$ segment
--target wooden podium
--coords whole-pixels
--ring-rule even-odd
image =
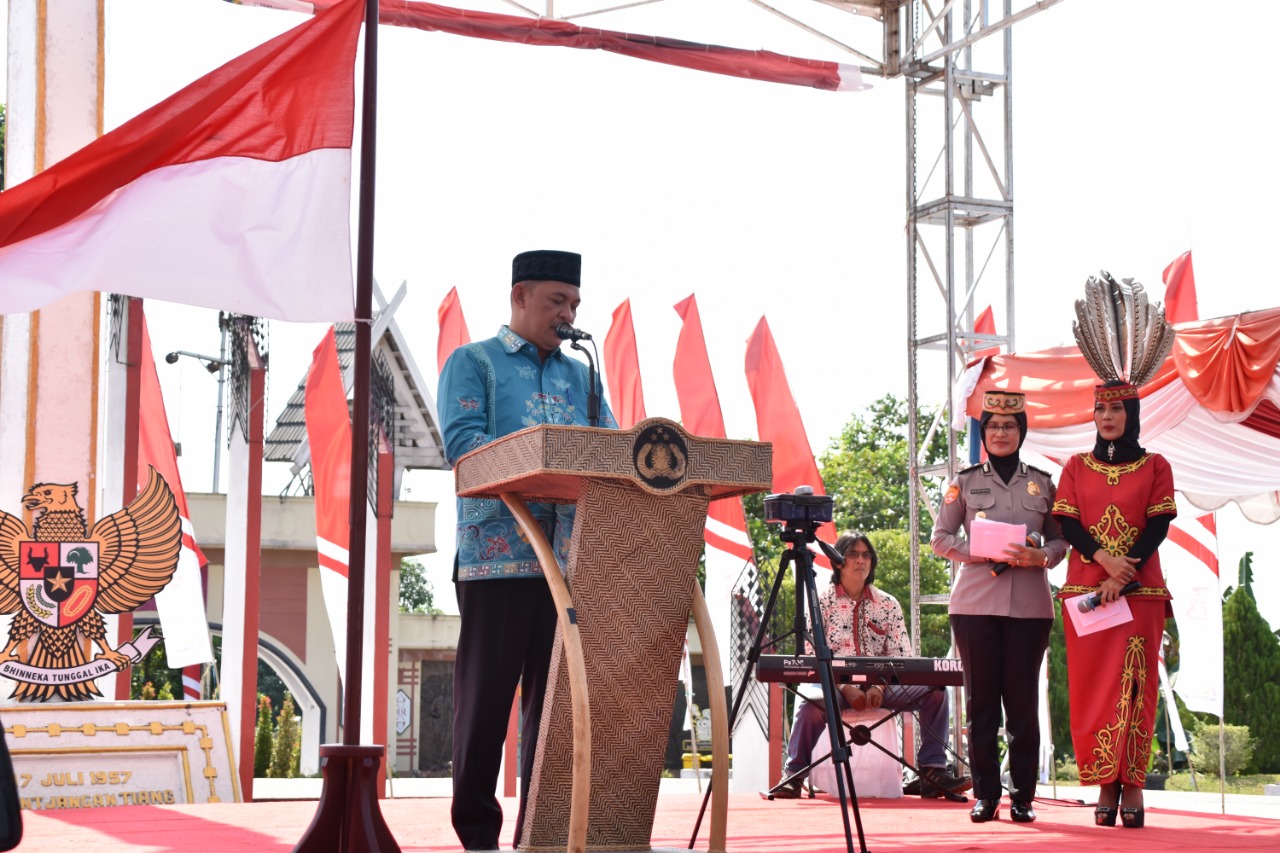
[[[694,437],[669,420],[651,418],[626,431],[570,426],[541,426],[513,433],[462,457],[454,468],[459,496],[500,498],[511,508],[537,552],[554,599],[559,619],[520,848],[527,851],[648,851],[685,636],[691,608],[702,644],[713,720],[712,757],[718,772],[728,768],[727,706],[718,649],[696,576],[708,502],[768,489],[772,481],[769,444]],[[526,500],[577,504],[566,574],[561,576],[550,545],[525,506]],[[709,850],[724,850],[727,807],[727,772],[714,773]]]

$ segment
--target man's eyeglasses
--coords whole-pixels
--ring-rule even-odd
[[[845,556],[846,559],[871,559],[871,552],[864,550],[852,550],[847,552]]]
[[[1014,433],[1018,431],[1018,424],[999,424],[988,422],[984,428],[987,433]]]

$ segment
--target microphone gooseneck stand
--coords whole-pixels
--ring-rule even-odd
[[[582,352],[586,356],[588,365],[588,379],[587,412],[589,426],[596,427],[600,426],[601,408],[601,395],[599,389],[599,380],[592,354],[576,340],[571,340],[570,345],[572,349]],[[594,340],[588,337],[591,341],[594,349]]]
[[[851,805],[857,833],[859,853],[868,853],[849,758],[849,750],[835,697],[836,686],[832,665],[833,655],[826,641],[813,566],[813,555],[807,544],[816,542],[836,566],[842,564],[842,559],[836,551],[816,537],[819,521],[788,521],[779,537],[790,546],[783,552],[755,639],[749,651],[746,665],[729,715],[728,726],[731,733],[764,645],[773,610],[781,585],[789,567],[794,565],[796,581],[795,611],[791,631],[768,642],[769,647],[775,647],[789,637],[795,637],[795,656],[806,654],[806,639],[813,648],[822,690],[830,747],[830,757],[834,765],[847,851],[851,853],[855,851],[849,813]],[[708,784],[689,844],[689,849],[693,850],[712,789]],[[810,620],[806,628],[805,609],[807,601]],[[712,775],[726,770],[713,765]]]

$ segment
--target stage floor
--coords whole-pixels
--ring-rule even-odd
[[[1001,820],[976,826],[967,819],[968,805],[911,797],[895,800],[864,800],[859,805],[868,851],[989,851],[1006,853],[1079,851],[1129,853],[1134,849],[1280,851],[1280,819],[1246,815],[1224,815],[1148,805],[1146,829],[1103,828],[1092,826],[1092,809],[1067,800],[1036,802],[1037,823],[1015,824],[1008,820],[1008,800],[1002,803]],[[61,853],[174,853],[178,851],[259,852],[290,851],[315,813],[315,801],[277,801],[260,803],[181,806],[132,806],[115,808],[24,812],[26,835],[19,851]],[[838,803],[825,798],[768,802],[749,792],[730,795],[728,846],[729,853],[842,853],[846,848]],[[403,851],[460,851],[449,823],[449,798],[397,799],[383,801],[383,814]],[[701,799],[696,793],[661,793],[652,843],[657,848],[685,848]],[[502,801],[508,820],[502,840],[509,845],[515,800]],[[696,849],[706,850],[706,823]],[[1171,803],[1177,797],[1167,795],[1148,799]]]

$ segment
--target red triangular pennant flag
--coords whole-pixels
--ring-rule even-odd
[[[1199,320],[1196,289],[1193,270],[1191,250],[1188,250],[1173,261],[1163,272],[1163,280],[1165,284],[1165,314],[1168,321],[1173,324]]]
[[[437,368],[441,371],[450,354],[459,347],[470,343],[469,331],[463,313],[456,287],[451,289],[442,301],[438,309],[439,334],[437,344]]]
[[[759,439],[773,444],[773,489],[774,493],[793,492],[800,485],[812,486],[814,494],[825,494],[825,489],[777,349],[766,319],[762,317],[749,339],[746,357],[746,375],[756,414]],[[818,537],[829,543],[835,542],[835,529],[833,523],[825,523],[819,528]],[[830,567],[823,556],[818,562]]]
[[[676,304],[675,309],[683,321],[677,344],[674,365],[674,382],[684,427],[694,434],[716,438],[727,438],[695,296],[691,296]],[[705,537],[708,545],[744,561],[754,559],[740,498],[730,498],[710,502]]]
[[[636,342],[629,298],[614,310],[610,329],[606,336],[604,344],[604,373],[608,382],[610,407],[620,428],[627,429],[646,418]]]

